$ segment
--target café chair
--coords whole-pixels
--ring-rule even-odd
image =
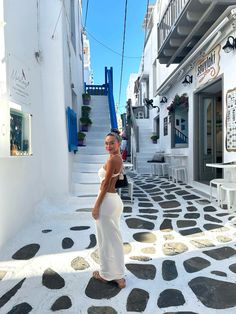
[[[221,193],[220,190],[221,185],[229,181],[225,180],[226,179],[219,179],[215,178],[210,181],[210,202],[212,202],[212,186],[214,186],[215,185],[217,189],[217,195],[216,199],[219,206],[220,204]]]
[[[231,211],[231,206],[232,208],[234,203],[235,205],[236,201],[235,202],[236,194],[236,183],[230,182],[226,182],[228,183],[222,183],[220,186],[220,207],[223,207],[223,193],[225,193],[225,199],[228,211]]]

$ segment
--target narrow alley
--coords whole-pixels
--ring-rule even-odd
[[[124,244],[127,287],[121,291],[114,283],[104,284],[92,278],[92,272],[99,268],[95,234],[95,225],[90,212],[84,208],[77,208],[72,203],[56,208],[49,208],[42,221],[34,223],[21,232],[9,244],[1,257],[0,268],[1,278],[5,279],[1,284],[0,313],[41,313],[46,314],[54,311],[58,313],[87,314],[143,313],[147,314],[188,313],[208,314],[219,313],[233,314],[236,310],[236,266],[235,259],[236,213],[230,214],[225,210],[211,204],[206,196],[189,186],[182,184],[178,185],[170,183],[166,178],[151,177],[130,171],[129,174],[134,182],[134,200],[132,204],[126,190],[121,193],[125,205],[121,225]]]

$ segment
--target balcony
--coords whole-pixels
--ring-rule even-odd
[[[168,65],[175,63],[180,63],[184,58],[194,47],[198,42],[207,32],[210,27],[220,16],[227,8],[230,5],[234,5],[236,0],[170,0],[166,10],[163,15],[157,29],[158,39],[158,53],[157,57],[160,63]]]

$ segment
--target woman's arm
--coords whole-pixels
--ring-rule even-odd
[[[100,192],[93,209],[92,211],[92,215],[94,219],[97,219],[99,216],[99,209],[107,191],[109,190],[113,174],[115,173],[115,169],[119,169],[118,164],[119,164],[119,160],[113,158],[109,160],[108,159],[106,166],[106,175],[103,181],[102,182],[100,189]]]

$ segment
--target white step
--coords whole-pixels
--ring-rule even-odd
[[[84,184],[90,183],[88,184],[95,183],[100,183],[99,178],[97,173],[85,173],[77,172],[73,172],[72,177],[73,178],[73,182],[78,183],[86,183]]]
[[[73,167],[74,172],[89,173],[97,173],[99,169],[105,163],[99,163],[97,164],[93,163],[89,163],[75,162],[74,160]]]
[[[78,147],[78,151],[77,154],[82,155],[82,154],[95,155],[103,155],[105,151],[104,145],[102,145],[93,147],[92,146]]]
[[[95,196],[97,195],[99,190],[100,184],[86,184],[74,183],[74,195],[79,196]]]
[[[98,155],[94,154],[92,155],[80,154],[76,154],[74,157],[74,161],[77,162],[86,163],[103,164],[104,164],[108,157],[108,155],[106,154],[102,154]]]

